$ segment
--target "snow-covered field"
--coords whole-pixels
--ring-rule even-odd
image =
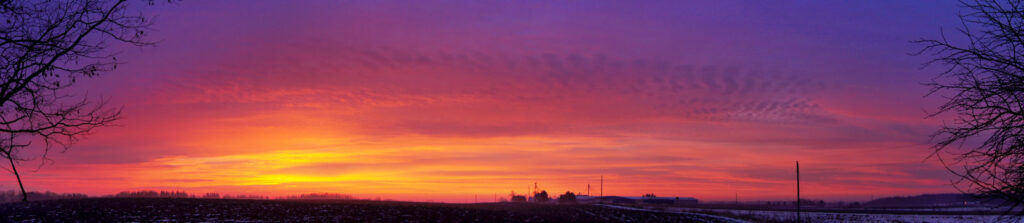
[[[745,223],[749,221],[747,221],[721,216],[698,213],[678,211],[667,211],[647,209],[640,208],[611,205],[600,204],[596,206],[599,206],[627,210],[645,211],[652,212],[675,213],[687,213],[696,215],[704,217],[708,219],[713,219],[717,221],[725,222],[730,223]]]
[[[892,214],[858,213],[820,212],[803,212],[800,219],[804,222],[839,223],[853,222],[876,223],[903,222],[923,223],[925,222],[932,223],[963,222],[1024,222],[1022,219],[1014,219],[998,216],[1000,215],[955,215],[933,214]],[[683,212],[712,213],[738,217],[739,218],[750,219],[756,222],[762,221],[767,222],[796,222],[796,212],[786,211],[748,210],[722,209],[678,208],[669,208],[668,211]]]
[[[673,213],[614,208],[583,204],[569,204],[563,205],[549,204],[510,203],[452,204],[349,200],[245,200],[223,199],[157,198],[91,198],[83,199],[53,200],[0,204],[0,222],[685,222],[728,223],[733,222],[705,214]]]
[[[171,198],[92,198],[0,204],[0,222],[223,222],[227,221],[236,222],[702,222],[715,223],[774,222],[796,222],[795,213],[790,211],[695,208],[646,208],[606,205],[572,204],[567,205],[515,203],[450,204],[348,200],[317,200],[294,201],[271,200],[197,199]],[[842,222],[924,222],[935,223],[958,222],[1024,222],[1019,219],[1002,219],[997,215],[971,214],[949,214],[957,212],[915,209],[892,214],[878,210],[862,210],[843,209],[832,212],[819,210],[801,213],[803,222],[837,223]]]

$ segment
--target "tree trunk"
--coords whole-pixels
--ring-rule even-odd
[[[19,175],[16,169],[16,167],[12,157],[9,156],[8,158],[10,162],[12,170],[16,177],[18,181],[23,197],[22,202],[27,202],[27,194],[25,190]]]

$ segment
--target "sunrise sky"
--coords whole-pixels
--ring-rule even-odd
[[[605,176],[605,195],[638,196],[645,193],[712,200],[788,200],[795,194],[794,160],[801,161],[803,198],[862,201],[873,197],[955,192],[950,175],[935,159],[927,159],[929,136],[944,120],[924,117],[941,102],[939,97],[923,98],[928,89],[920,84],[929,80],[941,67],[921,68],[928,57],[907,55],[920,48],[908,41],[951,34],[959,24],[955,1],[764,2],[760,1],[493,1],[394,2],[304,1],[185,1],[151,6],[134,2],[131,10],[154,18],[150,39],[159,43],[152,47],[114,46],[121,64],[117,70],[79,83],[79,92],[108,98],[124,108],[121,126],[102,128],[67,152],[49,155],[52,161],[40,167],[39,160],[21,163],[27,190],[103,194],[145,189],[277,196],[313,192],[344,193],[366,198],[462,202],[523,192],[535,182],[550,192],[597,190],[600,176]],[[3,173],[0,190],[17,189],[13,174]]]

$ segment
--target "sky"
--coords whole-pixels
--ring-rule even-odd
[[[604,195],[639,196],[650,192],[663,197],[693,197],[703,200],[780,200],[795,197],[794,161],[801,161],[801,197],[834,201],[958,191],[949,183],[955,177],[930,155],[929,138],[945,118],[925,118],[942,100],[938,97],[924,97],[929,89],[921,84],[930,80],[942,67],[922,67],[929,57],[909,55],[921,48],[910,40],[939,37],[959,26],[956,1],[702,1],[185,1],[170,4],[132,5],[128,10],[153,17],[149,38],[158,44],[148,47],[112,45],[122,64],[114,71],[79,83],[75,89],[84,94],[107,97],[125,110],[118,126],[101,128],[67,152],[50,154],[50,162],[30,161],[19,164],[27,191],[81,192],[95,196],[135,190],[177,190],[277,196],[316,192],[343,193],[365,198],[451,202],[488,201],[537,186],[557,195],[568,191],[597,194],[602,175]],[[0,191],[17,189],[13,173],[0,176]]]

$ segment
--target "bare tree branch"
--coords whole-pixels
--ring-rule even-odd
[[[19,156],[19,151],[31,148],[42,148],[41,159],[45,161],[50,150],[55,148],[65,151],[96,128],[111,125],[120,118],[121,109],[108,107],[108,99],[91,100],[88,96],[75,96],[69,89],[81,77],[94,77],[116,68],[117,62],[112,53],[106,52],[108,41],[146,47],[153,43],[142,40],[150,24],[144,16],[127,14],[126,0],[7,1],[0,0],[0,157],[9,159],[12,172],[21,180],[15,166],[18,161],[24,161],[30,158]],[[42,141],[36,147],[31,146],[33,141]]]
[[[951,123],[946,123],[932,137],[934,143],[932,156],[938,158],[948,170],[961,178],[953,184],[963,191],[1010,202],[1010,211],[1024,203],[1024,57],[1024,5],[1021,0],[978,0],[960,2],[969,12],[960,16],[962,27],[958,30],[966,38],[966,43],[953,43],[943,35],[941,39],[922,39],[913,42],[923,46],[917,55],[927,54],[936,58],[925,64],[942,66],[947,68],[926,85],[932,87],[929,96],[940,96],[947,100],[937,111],[930,113],[928,117],[936,117],[942,114],[956,114]],[[948,155],[952,159],[943,159],[942,155]]]

